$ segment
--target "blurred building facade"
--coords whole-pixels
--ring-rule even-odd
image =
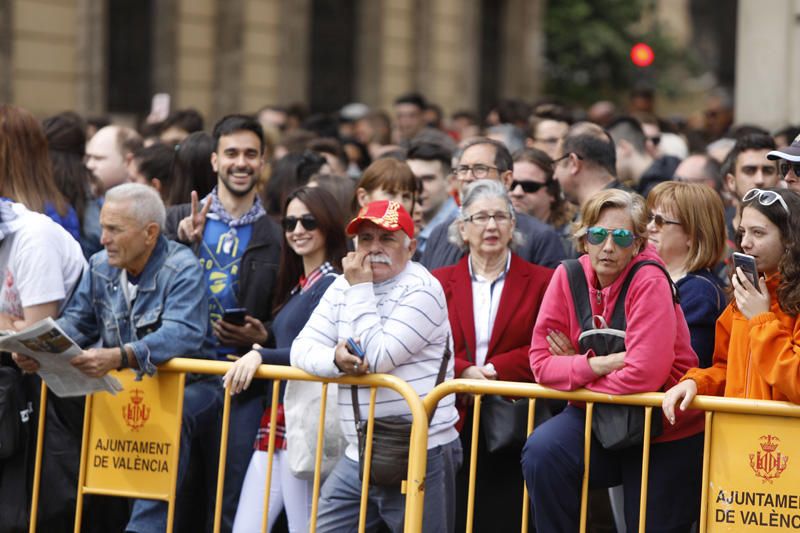
[[[539,92],[541,45],[540,26],[542,3],[538,0],[237,0],[0,0],[0,100],[19,104],[40,115],[72,108],[84,114],[147,114],[152,93],[171,93],[173,108],[194,107],[211,118],[233,111],[254,111],[264,105],[302,101],[321,111],[330,111],[356,99],[372,106],[389,107],[393,98],[404,91],[419,90],[448,109],[477,108],[481,101],[494,101],[500,96],[528,98]]]
[[[111,114],[141,117],[148,113],[153,93],[170,93],[173,108],[195,107],[212,120],[228,112],[255,111],[264,105],[306,101],[315,111],[332,111],[353,100],[387,109],[396,95],[416,89],[449,112],[460,109],[485,110],[500,98],[536,99],[542,94],[544,42],[542,26],[546,0],[0,0],[0,101],[17,103],[41,116],[70,108],[87,115]],[[800,121],[800,0],[770,0],[768,10],[762,0],[663,0],[656,3],[655,16],[668,27],[678,43],[699,53],[714,71],[713,82],[734,88],[737,122],[756,122],[772,128]]]

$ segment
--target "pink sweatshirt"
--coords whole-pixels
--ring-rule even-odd
[[[688,327],[680,306],[673,303],[671,289],[663,272],[654,267],[644,267],[636,273],[628,289],[625,307],[627,321],[625,366],[604,376],[596,376],[587,360],[595,355],[592,351],[572,356],[554,356],[550,354],[546,337],[549,330],[562,331],[578,348],[578,337],[582,331],[577,319],[566,272],[563,266],[558,266],[543,299],[533,333],[530,354],[530,364],[537,382],[544,386],[567,391],[584,388],[592,391],[613,394],[628,394],[664,391],[673,386],[691,368],[698,366],[698,358],[691,347]],[[637,255],[610,286],[601,289],[587,254],[579,258],[586,276],[593,315],[602,315],[609,322],[622,285],[629,269],[638,261],[653,260],[663,264],[652,246],[648,245],[644,251]],[[689,410],[688,415],[678,411],[675,427],[664,420],[664,434],[653,442],[668,441],[692,435],[703,430],[702,412]]]

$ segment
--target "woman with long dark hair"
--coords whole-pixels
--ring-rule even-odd
[[[276,348],[264,349],[258,346],[237,361],[223,378],[225,383],[233,395],[247,389],[259,365],[263,363],[289,365],[291,344],[311,315],[325,291],[341,270],[341,259],[346,253],[345,233],[338,204],[332,194],[320,187],[303,187],[289,194],[284,204],[282,223],[284,234],[275,298],[274,317],[270,332]],[[234,531],[250,531],[259,529],[263,510],[265,479],[268,462],[267,452],[270,424],[276,423],[276,437],[269,510],[269,529],[273,525],[281,510],[286,507],[290,530],[295,531],[307,531],[311,505],[312,481],[296,478],[290,471],[286,454],[285,425],[281,393],[281,403],[278,407],[276,420],[270,420],[271,406],[266,407],[242,490],[234,524]]]
[[[681,412],[686,410],[694,397],[699,394],[763,400],[776,400],[800,403],[800,333],[798,329],[800,310],[800,197],[794,190],[776,189],[751,189],[742,198],[742,214],[737,231],[737,245],[740,251],[754,257],[758,274],[757,288],[739,267],[732,276],[733,298],[717,321],[713,362],[710,368],[693,368],[664,395],[663,406],[664,413],[669,422],[674,422],[678,404]]]
[[[217,176],[211,164],[211,155],[214,150],[214,142],[212,137],[207,133],[200,131],[191,134],[178,144],[175,148],[175,154],[172,165],[169,194],[165,201],[166,205],[170,206],[183,204],[191,201],[191,191],[197,191],[199,198],[204,198],[213,189],[217,182]]]
[[[76,113],[64,112],[42,120],[42,124],[48,145],[48,152],[55,184],[67,201],[76,211],[80,228],[80,236],[79,241],[84,255],[87,259],[101,249],[99,216],[101,204],[91,191],[96,190],[102,191],[102,184],[86,166],[84,162],[86,139],[86,124]]]

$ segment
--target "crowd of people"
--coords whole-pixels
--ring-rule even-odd
[[[290,365],[325,378],[386,372],[408,382],[422,398],[444,379],[527,381],[566,391],[582,388],[610,394],[666,392],[651,449],[646,531],[690,531],[699,514],[704,418],[689,406],[697,394],[800,401],[797,315],[800,305],[800,129],[771,132],[754,125],[734,125],[730,100],[714,94],[701,124],[655,116],[652,92],[637,92],[624,113],[603,101],[584,111],[553,102],[500,101],[483,120],[464,110],[445,118],[441,108],[415,93],[398,96],[390,113],[353,103],[332,114],[310,114],[305,105],[267,106],[256,113],[226,115],[207,132],[202,115],[188,108],[135,128],[65,112],[39,121],[23,108],[0,104],[0,321],[4,330],[19,330],[50,316],[84,351],[70,363],[91,378],[126,367],[145,380],[173,356],[234,361],[224,376],[189,376],[185,391],[178,475],[177,531],[211,530],[224,393],[232,394],[222,509],[222,531],[260,531],[265,498],[269,500],[268,530],[307,531],[312,505],[313,449],[306,444],[316,426],[302,415],[320,393],[283,384],[275,407],[266,382],[252,379],[261,364]],[[485,415],[478,430],[475,531],[519,531],[523,483],[528,489],[536,532],[577,530],[583,470],[585,405],[537,402],[536,429],[527,441]],[[464,530],[473,430],[473,398],[459,395],[443,398],[429,421],[423,529],[432,532]],[[324,433],[325,460],[316,531],[356,531],[361,497],[363,437],[370,389],[339,386]],[[38,523],[48,531],[70,530],[74,515],[84,399],[51,397],[47,409],[42,495]],[[622,509],[616,525],[638,526],[642,436],[611,442],[602,425],[596,428],[590,456],[591,517],[600,528],[610,493]],[[0,461],[0,531],[27,530],[34,430],[26,426],[15,449]],[[87,499],[83,531],[161,532],[166,528],[166,502]],[[367,531],[402,531],[405,498],[398,483],[372,485],[368,494]],[[19,354],[5,354],[1,365],[16,369],[23,394],[36,399],[38,361]],[[396,392],[380,388],[375,401],[375,419],[410,420],[409,408]],[[759,276],[751,279],[730,260],[733,251],[753,256]],[[270,494],[264,495],[270,431],[276,435]]]

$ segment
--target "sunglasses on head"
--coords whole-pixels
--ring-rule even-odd
[[[789,208],[784,199],[776,191],[768,190],[763,190],[756,188],[752,188],[742,198],[743,203],[756,200],[763,206],[769,206],[777,202],[779,202],[787,214],[791,214]]]
[[[784,179],[788,174],[791,168],[794,172],[795,176],[800,177],[800,162],[790,162],[785,160],[780,162],[779,169],[781,175]]]
[[[284,231],[289,232],[294,231],[299,221],[305,230],[312,231],[318,228],[318,221],[312,216],[314,215],[306,214],[299,217],[291,216],[287,216],[282,219],[282,224]]]
[[[511,182],[510,191],[515,190],[518,186],[522,188],[523,192],[528,193],[536,193],[542,188],[547,186],[547,183],[542,183],[530,181],[522,181],[514,180]]]
[[[629,247],[633,244],[635,237],[632,231],[625,229],[620,229],[610,230],[600,227],[591,227],[587,229],[586,235],[588,243],[595,245],[599,245],[605,242],[609,235],[610,234],[614,243],[623,248]]]

